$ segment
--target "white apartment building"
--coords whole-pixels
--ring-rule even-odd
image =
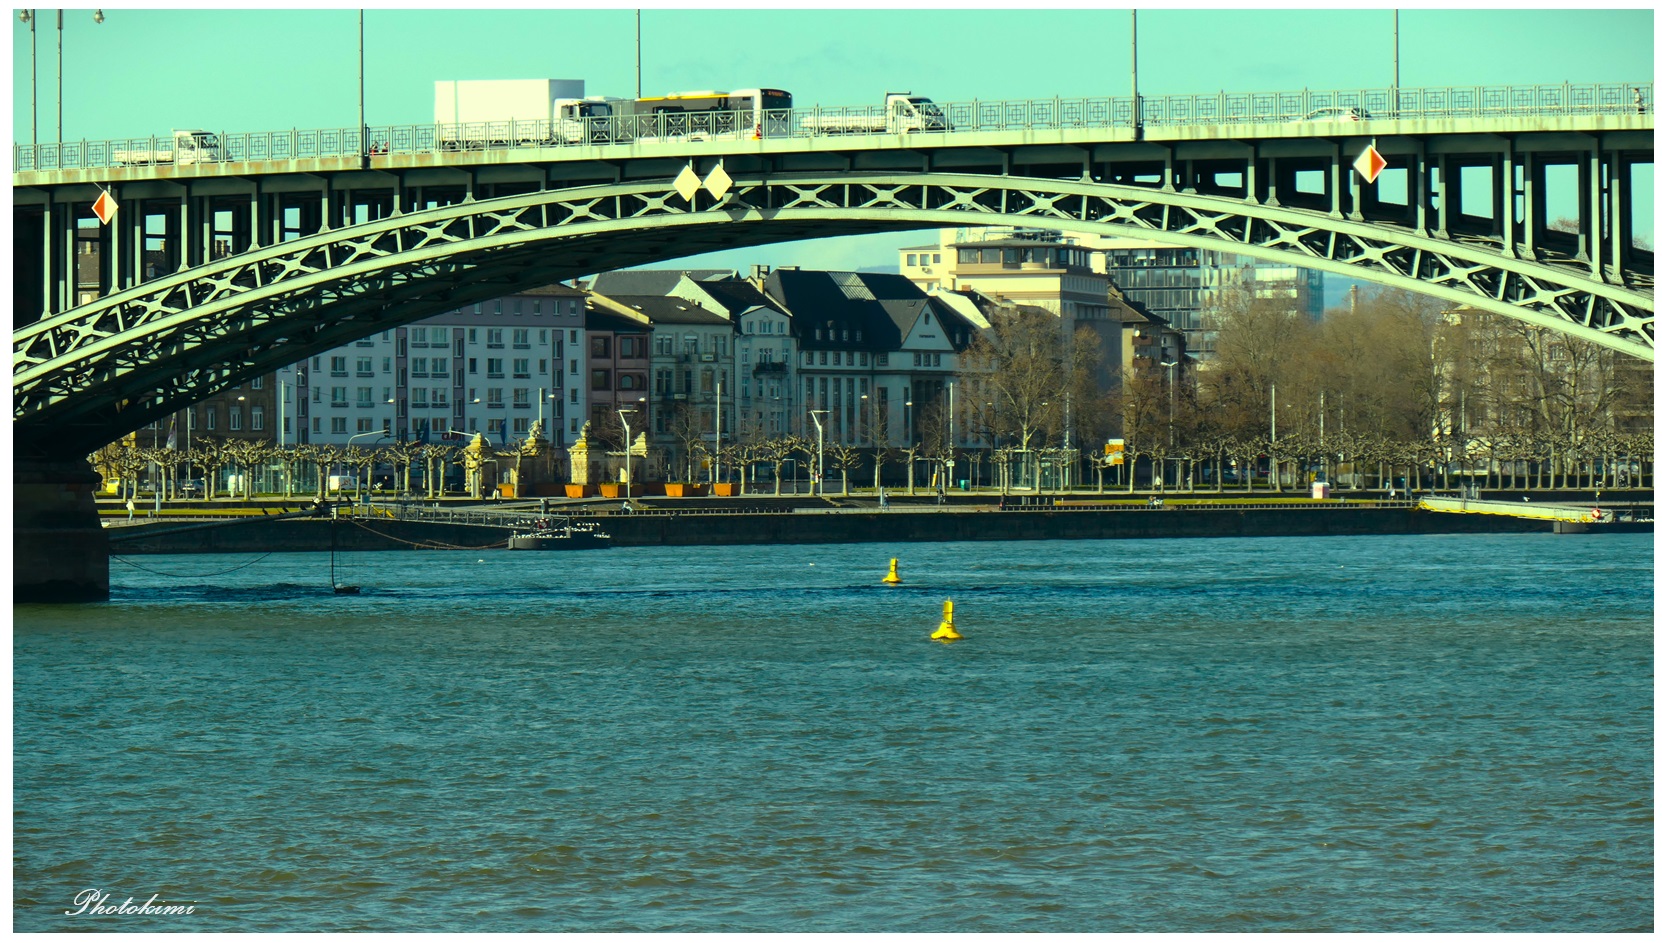
[[[535,420],[543,419],[544,437],[557,447],[568,443],[564,423],[571,378],[582,379],[579,370],[565,370],[568,351],[580,359],[584,292],[556,284],[460,308],[409,325],[384,331],[277,371],[281,435],[287,444],[317,443],[366,445],[407,438],[441,441],[456,434],[484,433],[498,443],[527,437]]]

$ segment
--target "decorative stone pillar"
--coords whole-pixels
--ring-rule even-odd
[[[590,485],[590,448],[587,437],[590,429],[590,422],[584,422],[577,441],[568,450],[570,465],[570,483],[577,485]]]
[[[14,456],[14,561],[13,598],[16,603],[99,602],[109,599],[109,542],[98,517],[95,490],[102,479],[84,458],[55,459]]]

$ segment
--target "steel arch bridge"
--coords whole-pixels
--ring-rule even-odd
[[[838,173],[785,179],[738,179],[718,198],[702,189],[685,198],[666,180],[538,192],[424,210],[255,250],[122,291],[71,312],[28,326],[14,336],[19,439],[29,440],[36,429],[84,454],[126,428],[141,426],[200,398],[204,389],[222,388],[387,328],[536,284],[679,255],[687,239],[733,246],[841,234],[966,225],[1019,225],[1148,237],[1179,245],[1238,252],[1276,263],[1347,273],[1560,329],[1648,359],[1652,354],[1653,298],[1636,289],[1604,284],[1565,265],[1520,260],[1473,242],[1440,240],[1296,209],[1247,206],[1237,200],[1108,184],[949,174],[861,176]]]
[[[1425,293],[1576,335],[1645,359],[1654,359],[1652,254],[1632,247],[1632,167],[1651,162],[1653,116],[1635,115],[1316,123],[1215,127],[1067,129],[659,144],[443,156],[415,153],[326,161],[20,174],[21,193],[38,187],[46,280],[38,297],[46,316],[14,330],[15,439],[21,454],[72,458],[236,383],[390,327],[550,281],[714,250],[809,238],[948,226],[1011,225],[1130,236],[1324,270]],[[99,191],[89,181],[114,178],[141,213],[110,233],[98,300],[74,308],[64,286],[67,206]],[[1547,170],[1556,164],[1575,168],[1581,233],[1552,232],[1545,220]],[[175,270],[145,280],[140,273],[148,203],[157,203],[176,249]],[[1350,162],[1373,143],[1402,177],[1395,203],[1350,169]],[[212,257],[213,215],[238,188],[252,193],[226,234],[233,254]],[[1489,215],[1474,214],[1464,191],[1488,191]],[[1487,168],[1488,179],[1473,185],[1464,171]]]

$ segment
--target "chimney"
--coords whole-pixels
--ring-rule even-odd
[[[760,264],[753,264],[751,267],[751,274],[750,276],[752,280],[761,280],[765,279],[769,272],[769,266]]]

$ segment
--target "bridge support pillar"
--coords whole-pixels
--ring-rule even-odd
[[[13,603],[57,603],[106,601],[109,597],[109,543],[98,516],[94,493],[101,479],[85,459],[51,459],[16,456],[14,460]]]

